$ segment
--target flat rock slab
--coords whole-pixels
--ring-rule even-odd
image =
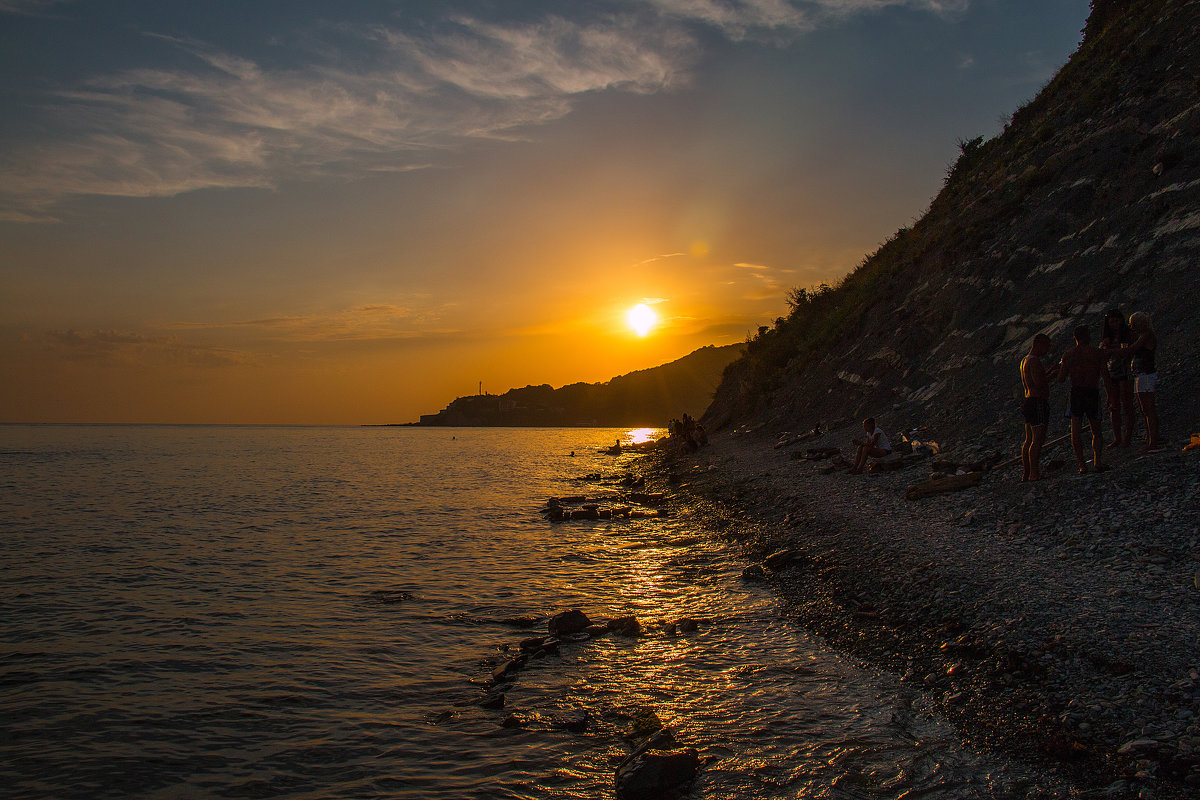
[[[908,487],[905,493],[905,499],[914,500],[922,497],[969,488],[979,485],[982,479],[982,472],[971,472],[966,474],[931,480]]]

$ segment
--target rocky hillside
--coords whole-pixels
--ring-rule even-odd
[[[619,376],[605,383],[578,383],[555,389],[548,385],[532,386],[511,390],[500,395],[481,395],[458,398],[438,414],[421,416],[421,425],[486,426],[551,426],[589,424],[608,426],[665,426],[668,420],[687,413],[697,417],[709,405],[724,369],[744,351],[744,344],[720,347],[707,346],[668,364]]]
[[[927,425],[940,436],[954,439],[979,429],[1020,428],[1018,362],[1036,332],[1049,333],[1061,354],[1077,324],[1088,324],[1098,340],[1102,313],[1108,306],[1151,312],[1160,341],[1158,403],[1168,441],[1200,429],[1200,308],[1200,3],[1195,0],[1095,0],[1080,48],[1036,98],[1016,112],[998,137],[960,142],[961,153],[927,212],[910,228],[901,229],[835,286],[791,292],[791,313],[748,343],[746,356],[729,366],[704,422],[712,429],[760,421],[792,431],[876,414],[890,430]],[[1065,407],[1065,389],[1057,389],[1051,405]]]

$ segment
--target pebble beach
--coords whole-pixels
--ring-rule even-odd
[[[1022,484],[1019,465],[985,470],[978,486],[906,501],[906,488],[930,479],[931,462],[999,465],[1017,448],[997,429],[964,445],[942,441],[937,454],[914,453],[895,471],[850,476],[827,458],[804,458],[808,451],[837,448],[850,457],[856,426],[848,425],[798,442],[776,432],[722,433],[695,454],[662,451],[656,475],[677,501],[698,508],[726,538],[739,544],[747,559],[746,581],[767,581],[787,600],[790,615],[839,649],[894,672],[940,704],[968,742],[1028,759],[1068,778],[1090,797],[1191,797],[1200,791],[1200,493],[1200,451],[1182,451],[1185,441],[1169,441],[1164,449],[1143,455],[1129,448],[1107,451],[1111,470],[1078,475],[1067,442],[1045,454],[1045,479]]]

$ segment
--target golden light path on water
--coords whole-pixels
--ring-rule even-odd
[[[634,444],[643,444],[654,440],[657,436],[661,434],[661,429],[646,427],[628,430],[623,438],[628,442]]]
[[[770,584],[742,579],[746,563],[729,533],[739,521],[667,487],[663,516],[552,522],[538,512],[548,497],[576,496],[603,505],[632,502],[631,483],[645,477],[648,495],[664,490],[636,443],[664,435],[656,428],[528,429],[0,426],[0,473],[8,476],[0,506],[11,521],[0,562],[0,610],[12,632],[0,649],[13,687],[4,723],[19,734],[0,742],[0,782],[12,797],[316,797],[404,796],[424,800],[583,800],[612,796],[613,771],[633,746],[631,723],[651,712],[705,759],[690,795],[697,800],[800,798],[969,800],[1063,796],[1025,767],[965,750],[922,692],[832,651],[790,619]],[[494,672],[528,639],[545,635],[552,614],[577,608],[596,621],[636,615],[639,632],[564,641],[498,684]],[[505,695],[500,708],[480,702],[494,689]]]

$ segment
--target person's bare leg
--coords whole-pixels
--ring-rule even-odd
[[[1107,468],[1102,461],[1102,454],[1104,445],[1101,424],[1101,419],[1098,414],[1096,417],[1089,417],[1089,426],[1091,430],[1092,438],[1092,445],[1093,463],[1096,470],[1101,472]]]
[[[1123,405],[1124,429],[1122,440],[1122,447],[1131,447],[1136,420],[1136,412],[1133,382],[1124,380],[1121,384],[1120,399]]]
[[[862,466],[866,459],[865,452],[865,445],[859,445],[857,448],[854,464],[849,471],[852,474],[859,474],[862,470]]]
[[[1143,450],[1150,450],[1160,446],[1159,435],[1159,421],[1156,408],[1155,393],[1151,392],[1144,392],[1137,395],[1141,407],[1146,420],[1147,430],[1147,444]]]
[[[1030,481],[1040,480],[1040,452],[1045,438],[1046,428],[1043,424],[1032,428],[1033,434],[1033,439],[1030,448],[1029,460],[1030,462]]]
[[[1079,474],[1087,473],[1087,467],[1083,456],[1082,439],[1082,421],[1080,417],[1076,416],[1072,416],[1070,422],[1070,430],[1072,446],[1077,463]]]
[[[1031,465],[1030,462],[1030,452],[1033,440],[1032,426],[1025,424],[1025,436],[1021,450],[1021,459],[1023,472],[1022,479],[1023,482],[1030,480]]]
[[[1119,447],[1121,443],[1122,429],[1122,406],[1121,387],[1123,382],[1111,381],[1106,384],[1106,390],[1111,426],[1114,438],[1110,445],[1112,447]]]

